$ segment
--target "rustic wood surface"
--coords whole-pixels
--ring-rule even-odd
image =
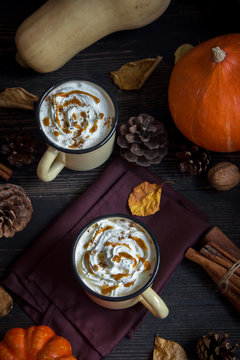
[[[180,174],[177,168],[176,151],[184,139],[175,127],[168,110],[167,93],[168,83],[174,60],[173,54],[177,47],[184,43],[196,44],[215,36],[239,31],[239,19],[240,3],[233,0],[224,1],[210,0],[173,0],[165,13],[156,22],[137,30],[120,32],[107,36],[80,53],[59,70],[48,74],[39,74],[29,69],[21,68],[15,61],[16,48],[14,41],[15,31],[22,21],[45,1],[33,1],[25,0],[17,1],[1,1],[0,22],[0,72],[1,90],[7,87],[21,86],[39,96],[50,86],[57,81],[73,76],[95,79],[105,85],[115,95],[119,108],[119,123],[126,121],[129,117],[144,112],[148,113],[165,122],[169,133],[169,153],[160,165],[151,166],[150,169],[164,180],[172,180],[176,183],[171,185],[207,214],[211,222],[217,226],[240,247],[240,186],[225,192],[217,192],[208,185],[206,174],[195,176]],[[163,292],[163,296],[170,309],[170,315],[166,320],[160,321],[149,314],[136,332],[133,339],[124,338],[107,358],[108,360],[121,359],[138,359],[147,360],[152,358],[153,344],[155,335],[179,342],[186,350],[190,359],[197,359],[195,348],[197,338],[211,330],[229,333],[232,342],[240,342],[239,316],[227,300],[216,291],[215,285],[199,266],[185,259],[177,269]],[[34,211],[31,221],[25,230],[16,234],[12,239],[0,238],[0,279],[4,278],[17,258],[37,237],[46,226],[77,196],[86,190],[91,183],[95,181],[119,152],[116,145],[113,155],[105,164],[94,170],[86,172],[75,172],[65,169],[61,173],[55,180],[49,183],[43,183],[36,176],[36,162],[22,169],[15,169],[10,182],[23,186],[32,201]],[[129,61],[162,54],[163,60],[141,90],[128,92],[119,90],[109,77],[109,71],[117,69],[123,64]],[[2,141],[7,134],[15,130],[23,129],[37,136],[41,155],[45,149],[44,141],[38,136],[33,112],[15,109],[0,109],[0,137]],[[15,301],[13,312],[0,320],[0,339],[11,327],[27,327],[34,324]],[[212,163],[225,160],[233,162],[240,167],[240,152],[228,154],[212,153]],[[5,183],[1,178],[0,183]]]

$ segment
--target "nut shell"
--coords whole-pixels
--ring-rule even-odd
[[[234,164],[230,162],[222,162],[215,165],[209,170],[208,175],[208,180],[211,186],[220,191],[223,191],[228,190],[238,185],[240,181],[240,175],[239,168]]]

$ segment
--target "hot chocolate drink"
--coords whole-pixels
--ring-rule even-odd
[[[96,84],[85,80],[72,80],[61,84],[48,93],[41,105],[39,115],[41,128],[51,143],[55,146],[65,149],[75,150],[92,148],[102,142],[107,137],[111,130],[113,125],[115,113],[114,105],[110,97],[104,89]]]
[[[125,218],[115,217],[101,219],[89,227],[81,234],[76,246],[74,262],[78,273],[81,279],[87,286],[95,292],[104,295],[112,297],[119,297],[131,294],[142,288],[150,279],[155,269],[157,262],[156,248],[149,234],[137,223]]]

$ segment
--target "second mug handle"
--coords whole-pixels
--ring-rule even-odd
[[[167,317],[169,313],[169,311],[165,303],[151,287],[148,287],[140,296],[140,302],[155,316],[159,318],[163,319]]]
[[[45,152],[40,161],[37,168],[37,175],[41,181],[50,181],[56,178],[56,177],[61,171],[64,167],[64,164],[57,159],[58,154],[59,156],[59,151],[51,147],[48,147],[48,148]]]

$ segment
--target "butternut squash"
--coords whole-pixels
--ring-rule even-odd
[[[38,72],[45,73],[57,70],[80,51],[107,35],[116,31],[140,28],[150,23],[155,20],[165,11],[171,0],[49,0],[22,23],[16,33],[15,41],[18,51],[18,59],[24,64],[32,68]]]

